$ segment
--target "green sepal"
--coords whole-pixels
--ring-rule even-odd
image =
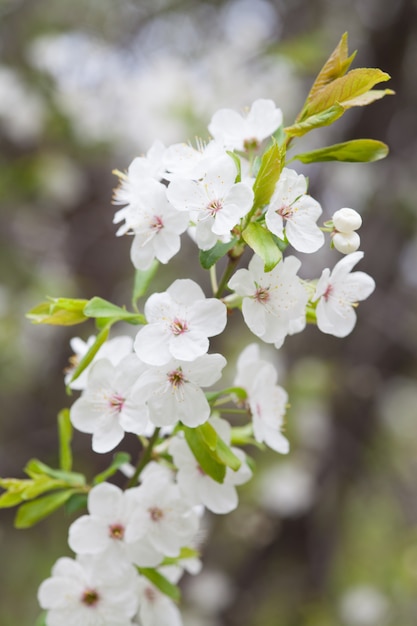
[[[69,384],[77,379],[80,375],[92,361],[100,348],[104,344],[107,339],[109,335],[112,322],[109,322],[105,327],[101,329],[97,336],[94,342],[82,358],[75,369],[68,384],[67,389],[70,390]]]
[[[159,267],[159,262],[155,259],[147,270],[136,270],[135,272],[134,285],[132,297],[132,305],[135,309],[136,307],[137,300],[141,297],[145,295]]]
[[[124,321],[134,324],[146,324],[146,319],[142,314],[129,312],[125,309],[114,304],[99,297],[94,297],[88,301],[84,308],[84,314],[89,317],[94,318],[104,318],[105,320]]]
[[[125,452],[117,452],[114,456],[113,460],[109,467],[105,470],[94,477],[93,482],[94,485],[103,482],[116,473],[120,468],[124,464],[130,462],[131,458],[130,454]]]
[[[237,242],[237,238],[232,238],[232,240],[226,243],[219,241],[210,249],[205,251],[200,250],[199,254],[199,258],[200,264],[202,268],[207,270],[211,268],[213,265],[233,248]]]
[[[60,469],[67,472],[70,472],[72,468],[72,464],[73,460],[72,455],[71,445],[73,429],[70,419],[70,414],[69,409],[62,409],[58,415],[59,454],[60,464]]]
[[[291,137],[299,137],[317,128],[331,124],[344,114],[345,108],[338,103],[336,103],[324,111],[309,117],[304,120],[284,129],[287,135]]]
[[[59,325],[68,326],[75,325],[85,321],[89,318],[84,314],[84,308],[88,301],[80,299],[60,298],[48,298],[48,302],[42,302],[27,313],[26,317],[34,323],[39,324]]]
[[[292,159],[307,163],[330,161],[357,162],[370,162],[379,160],[385,158],[389,151],[388,145],[380,141],[372,139],[357,139],[314,150],[310,152],[295,155]]]
[[[176,602],[179,602],[181,599],[181,594],[180,590],[177,585],[172,583],[164,576],[160,572],[155,569],[151,568],[138,567],[139,573],[144,576],[156,587],[164,594]]]
[[[258,256],[261,257],[264,263],[264,271],[267,272],[271,271],[280,261],[282,257],[282,253],[276,243],[272,234],[268,230],[258,223],[254,222],[250,222],[242,234],[243,239]]]
[[[254,202],[251,214],[259,208],[268,204],[274,191],[283,167],[285,158],[285,147],[280,147],[274,139],[271,145],[264,154],[261,161],[260,167],[253,186],[254,196]]]
[[[32,501],[22,504],[19,508],[16,515],[14,524],[16,528],[21,529],[27,528],[32,526],[48,516],[67,502],[72,495],[76,490],[72,489],[68,489],[52,493]]]

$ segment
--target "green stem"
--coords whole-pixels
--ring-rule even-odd
[[[149,440],[147,447],[143,450],[143,454],[140,458],[134,473],[128,482],[126,488],[132,487],[136,485],[140,474],[146,465],[148,464],[152,457],[152,452],[159,435],[160,429],[158,426],[155,430],[152,436]]]
[[[236,257],[229,257],[228,264],[219,283],[218,289],[215,293],[215,298],[220,298],[227,284],[240,260],[240,255]]]

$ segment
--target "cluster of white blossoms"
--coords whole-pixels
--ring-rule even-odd
[[[126,490],[104,481],[94,485],[88,494],[88,513],[76,520],[69,529],[69,545],[77,557],[59,559],[39,591],[39,603],[47,611],[46,626],[176,626],[182,623],[176,604],[166,589],[175,585],[185,571],[196,574],[200,568],[197,549],[201,516],[205,508],[217,514],[229,513],[239,505],[236,487],[248,481],[252,474],[245,452],[235,444],[231,424],[221,416],[231,403],[245,421],[246,443],[257,442],[285,455],[290,444],[282,432],[288,396],[278,383],[275,365],[262,359],[258,343],[245,348],[238,359],[233,388],[222,391],[207,391],[220,380],[227,362],[223,354],[209,354],[209,338],[220,335],[226,327],[228,308],[241,308],[245,322],[256,338],[280,348],[287,336],[301,331],[314,318],[320,331],[343,337],[353,329],[356,319],[355,306],[374,290],[374,281],[364,272],[351,272],[364,253],[355,251],[340,259],[331,272],[327,267],[316,281],[300,278],[301,261],[292,253],[267,267],[257,242],[247,268],[235,269],[246,242],[244,231],[251,223],[260,238],[267,236],[279,251],[290,245],[295,252],[314,253],[324,245],[326,228],[317,223],[323,211],[318,201],[308,195],[306,177],[283,166],[266,203],[259,202],[257,177],[263,148],[282,124],[282,113],[271,100],[257,100],[245,116],[226,109],[216,112],[209,126],[210,142],[196,146],[178,144],[167,147],[157,140],[146,155],[135,158],[126,173],[117,172],[121,180],[113,201],[121,206],[113,220],[120,225],[117,234],[132,234],[131,257],[135,269],[146,273],[155,261],[165,264],[180,251],[181,235],[187,230],[202,255],[222,247],[231,252],[229,268],[219,285],[212,272],[213,297],[207,297],[199,285],[189,278],[176,279],[164,292],[151,294],[143,306],[143,323],[135,337],[115,337],[102,346],[82,374],[73,380],[68,371],[66,384],[81,392],[69,412],[75,429],[92,436],[92,449],[98,453],[111,452],[129,432],[140,438],[149,454],[132,472]],[[359,224],[356,212],[344,208],[334,214],[333,244],[340,251],[339,238],[351,241]],[[75,367],[96,340],[72,340]]]

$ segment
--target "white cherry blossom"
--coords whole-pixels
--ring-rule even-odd
[[[282,123],[282,113],[272,100],[266,99],[258,99],[252,105],[246,116],[244,116],[231,109],[220,109],[214,114],[208,127],[210,133],[214,139],[223,145],[228,149],[244,150],[257,149],[263,140],[272,134]]]
[[[247,269],[240,269],[232,277],[228,284],[229,288],[233,290],[239,295],[243,297],[242,306],[242,312],[246,323],[252,332],[266,342],[281,345],[287,334],[298,331],[302,328],[305,317],[305,309],[308,299],[308,294],[297,275],[301,262],[293,256],[286,257],[270,272],[264,272],[264,265],[262,259],[254,254]]]
[[[164,162],[167,172],[164,177],[168,180],[171,181],[177,178],[198,180],[203,177],[209,165],[220,157],[227,156],[226,152],[222,145],[214,141],[205,144],[199,140],[196,147],[183,143],[174,144],[168,147],[164,156]]]
[[[130,543],[139,542],[146,542],[162,558],[166,556],[171,557],[178,556],[182,547],[192,544],[199,527],[199,516],[183,498],[178,486],[163,472],[155,470],[147,473],[141,485],[133,490],[134,508],[130,519],[130,523],[126,530],[126,541]]]
[[[178,211],[185,211],[196,225],[195,238],[200,249],[207,250],[214,246],[217,240],[224,237],[229,238],[231,231],[241,218],[245,216],[252,206],[254,196],[252,188],[246,182],[235,183],[237,172],[235,163],[230,156],[226,155],[210,161],[204,175],[198,180],[192,180],[176,178],[170,184],[167,191],[168,198]]]
[[[139,603],[139,610],[137,616],[137,622],[135,619],[134,624],[141,626],[182,626],[183,624],[180,612],[177,606],[168,596],[164,594],[147,579],[140,575],[138,583]]]
[[[324,243],[324,235],[316,223],[322,212],[320,204],[307,193],[307,182],[304,176],[289,168],[284,168],[277,183],[265,216],[266,225],[271,232],[281,239],[284,239],[284,231],[289,242],[296,250],[306,253],[316,252]]]
[[[113,204],[134,205],[137,197],[140,193],[143,180],[148,178],[152,178],[158,181],[162,180],[165,175],[164,157],[166,150],[165,145],[159,140],[155,140],[145,156],[137,157],[130,164],[126,174],[117,171],[113,172],[119,176],[120,182],[119,186],[114,191],[113,200]]]
[[[368,274],[359,271],[352,272],[353,267],[364,257],[364,252],[355,252],[342,258],[335,266],[332,272],[328,268],[324,269],[316,287],[313,301],[318,300],[316,311],[317,325],[322,332],[339,337],[346,337],[353,329],[356,322],[355,308],[358,302],[367,298],[375,290],[375,281]]]
[[[220,354],[205,354],[192,361],[172,360],[162,366],[151,367],[141,375],[135,386],[135,395],[147,404],[150,420],[157,426],[174,426],[179,420],[189,427],[195,427],[207,421],[210,415],[210,407],[202,388],[212,386],[221,376],[222,370],[226,364],[226,359]]]
[[[107,358],[113,365],[117,365],[125,356],[132,353],[133,347],[133,338],[128,336],[123,336],[115,337],[105,342],[99,349],[91,362],[81,373],[75,380],[71,382],[71,378],[77,366],[81,360],[94,343],[97,336],[91,336],[85,341],[78,337],[75,337],[70,340],[70,345],[74,353],[70,358],[70,367],[66,369],[65,382],[71,389],[78,390],[84,389],[87,383],[89,372],[93,364],[100,358]]]
[[[80,398],[75,401],[70,410],[70,418],[73,425],[79,431],[92,434],[92,447],[95,452],[104,453],[113,449],[120,443],[126,432],[145,434],[149,422],[148,417],[148,411],[145,405],[132,400],[132,389],[139,376],[147,367],[133,354],[124,358],[116,367],[107,359],[101,359],[96,362],[89,373],[87,386]]]
[[[117,230],[117,236],[129,233],[133,234],[133,240],[130,254],[133,265],[138,269],[144,270],[148,269],[155,258],[163,263],[167,263],[180,249],[180,235],[187,229],[189,220],[187,214],[178,212],[167,200],[166,189],[165,185],[151,178],[147,178],[142,181],[129,205],[116,213],[114,219],[115,224],[125,219],[125,223]]]
[[[359,213],[353,209],[345,207],[336,211],[333,215],[332,220],[335,228],[338,232],[349,233],[355,231],[361,227],[362,223],[362,219]]]
[[[111,554],[114,559],[122,559],[144,567],[153,567],[159,564],[163,556],[157,551],[144,539],[128,543],[126,539],[126,533],[131,522],[132,514],[136,506],[135,499],[135,488],[123,491],[115,485],[108,483],[102,483],[93,487],[89,493],[88,500],[88,515],[83,515],[72,523],[69,529],[68,543],[72,550],[78,554]]]
[[[53,626],[129,626],[138,609],[138,589],[139,579],[136,569],[127,563],[115,560],[107,555],[97,557],[87,556],[80,556],[75,560],[67,557],[59,558],[52,570],[52,576],[41,583],[38,592],[38,600],[42,608],[47,610],[46,625]]]
[[[288,400],[288,394],[281,386],[277,385],[277,372],[275,368],[270,362],[260,359],[259,348],[258,344],[251,344],[242,351],[237,363],[237,374],[234,382],[235,386],[244,388],[247,393],[246,404],[250,410],[252,416],[254,436],[257,441],[266,443],[272,449],[285,455],[289,450],[289,443],[282,433],[282,429]]]
[[[145,303],[144,312],[148,323],[138,332],[134,344],[134,349],[142,361],[150,365],[163,365],[167,363],[173,358],[185,361],[191,361],[207,352],[209,345],[208,337],[218,335],[224,330],[226,323],[227,310],[225,304],[214,298],[206,298],[200,286],[195,282],[189,279],[178,279],[170,286],[166,292],[152,294]]]
[[[354,231],[346,233],[342,232],[335,232],[332,236],[332,241],[335,249],[344,254],[349,254],[353,252],[357,251],[360,246],[360,236]]]

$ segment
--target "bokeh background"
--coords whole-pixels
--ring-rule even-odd
[[[365,257],[360,268],[375,277],[378,290],[359,309],[359,323],[346,341],[323,335],[314,328],[288,339],[283,349],[272,354],[292,401],[286,427],[292,450],[287,458],[271,452],[256,456],[257,478],[241,490],[241,507],[230,516],[206,518],[202,575],[184,581],[184,619],[186,626],[414,626],[417,622],[417,208],[417,79],[417,2],[413,0],[202,0],[70,0],[0,0],[0,476],[22,476],[22,468],[32,456],[56,466],[56,413],[70,402],[63,386],[63,372],[70,356],[69,339],[75,334],[87,339],[93,327],[57,328],[30,325],[24,314],[47,295],[89,298],[97,294],[120,304],[129,303],[133,276],[127,238],[116,238],[111,200],[116,181],[111,169],[124,169],[158,137],[166,144],[207,135],[206,126],[216,108],[242,109],[258,97],[274,98],[289,125],[300,107],[318,70],[345,31],[349,33],[350,50],[358,49],[354,67],[379,67],[393,76],[389,86],[397,93],[367,108],[351,110],[332,127],[316,131],[302,142],[305,149],[360,137],[377,138],[390,144],[391,154],[385,161],[362,165],[331,163],[297,168],[310,177],[310,193],[321,202],[326,218],[343,205],[359,210],[365,220],[361,235]],[[0,515],[0,623],[9,626],[34,625],[39,613],[35,592],[58,556],[70,553],[65,540],[71,518],[63,512],[27,531],[13,529],[13,510],[1,510]],[[88,436],[74,437],[78,468],[90,474],[105,467],[110,458],[93,457]],[[215,346],[234,358],[251,338],[236,315],[228,346]],[[190,276],[187,255],[196,251],[186,242],[184,256],[173,261],[163,279],[165,286],[176,276]],[[340,258],[328,249],[319,263],[303,259],[306,276],[317,276],[323,266]]]

